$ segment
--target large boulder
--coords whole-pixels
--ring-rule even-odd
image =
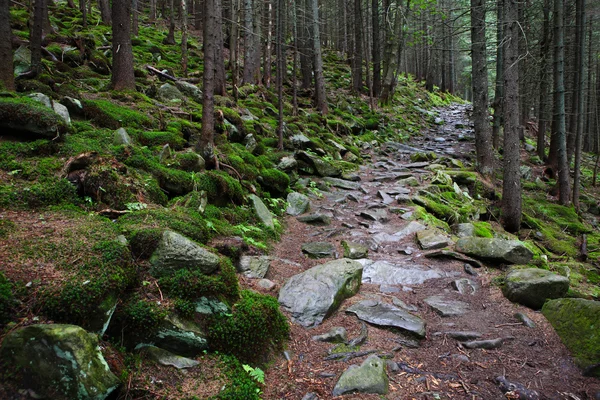
[[[318,325],[338,308],[341,302],[357,293],[360,287],[363,267],[360,263],[347,259],[340,259],[317,266],[294,276],[287,281],[279,293],[279,302],[285,310],[290,312],[294,322],[307,327]]]
[[[175,87],[182,93],[187,96],[191,98],[198,103],[202,103],[203,98],[203,94],[200,88],[193,84],[185,81],[175,81]]]
[[[554,299],[562,297],[566,294],[569,288],[569,279],[565,277],[546,270],[535,268],[513,270],[506,275],[503,291],[505,297],[512,301],[526,306],[535,309],[541,308],[547,299]]]
[[[360,319],[371,324],[392,329],[415,336],[421,339],[425,337],[426,331],[426,322],[419,317],[411,314],[405,310],[392,305],[374,300],[364,300],[353,305],[346,310],[347,313],[353,313]]]
[[[286,213],[293,216],[297,216],[304,213],[308,210],[310,206],[310,202],[309,198],[305,195],[297,192],[290,192],[287,197],[288,206],[286,210]]]
[[[274,225],[273,216],[264,203],[257,195],[251,194],[249,197],[252,203],[254,209],[257,216],[264,225],[271,230],[275,229]]]
[[[542,309],[542,313],[552,325],[565,345],[572,353],[577,364],[583,368],[589,368],[588,374],[600,377],[600,342],[600,301],[595,301],[576,298],[561,298],[563,299],[550,300],[545,303]]]
[[[0,364],[4,370],[13,372],[10,376],[20,388],[34,398],[96,400],[103,400],[120,385],[120,381],[110,370],[99,349],[97,337],[74,325],[48,324],[50,325],[32,325],[12,331],[4,338],[0,352]]]
[[[352,365],[343,373],[333,389],[333,395],[334,397],[353,392],[364,393],[387,394],[389,382],[385,370],[385,362],[376,355],[370,355],[360,366]]]
[[[212,253],[191,240],[175,232],[166,230],[163,234],[157,248],[150,259],[151,267],[150,271],[153,276],[158,277],[173,274],[176,270],[187,269],[197,269],[208,275],[218,269],[220,260],[216,254]]]
[[[497,263],[520,264],[526,264],[532,259],[533,254],[522,242],[515,240],[508,240],[491,238],[473,237],[463,237],[458,240],[455,249],[460,252],[476,258]]]
[[[7,98],[0,98],[0,130],[4,131],[14,131],[21,135],[23,139],[35,139],[39,138],[54,139],[68,132],[68,125],[63,118],[52,109],[37,101],[23,98],[19,99]]]
[[[169,83],[165,83],[159,88],[157,92],[157,96],[161,101],[170,102],[177,102],[183,100],[184,96],[179,89],[175,86]]]
[[[301,160],[313,168],[318,175],[324,177],[336,177],[341,176],[341,170],[335,166],[326,161],[319,157],[308,153],[304,151],[298,151],[296,155],[297,159]]]

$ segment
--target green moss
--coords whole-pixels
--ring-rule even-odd
[[[69,203],[74,204],[79,203],[75,188],[68,180],[51,177],[39,181],[36,183],[29,185],[0,184],[0,206],[8,208],[41,208],[49,206]]]
[[[475,221],[471,223],[475,226],[475,236],[482,237],[493,238],[494,236],[492,228],[490,223],[488,222],[479,221]]]
[[[414,213],[415,218],[423,221],[426,225],[437,227],[447,232],[450,232],[450,227],[446,222],[439,219],[432,214],[428,213],[426,209],[420,206],[415,206]]]
[[[230,203],[237,204],[243,204],[244,200],[244,193],[240,183],[225,172],[221,171],[207,171],[196,176],[196,180],[198,190],[203,190],[207,192],[209,201],[214,204],[221,205],[225,205]]]
[[[161,146],[167,144],[173,149],[176,150],[183,148],[185,140],[180,132],[174,131],[144,131],[137,137],[141,144],[148,146]]]
[[[120,314],[124,326],[129,336],[130,335],[148,337],[158,330],[161,323],[167,315],[166,311],[156,304],[156,302],[137,298],[133,298],[125,304]]]
[[[0,270],[0,327],[2,327],[5,323],[9,321],[13,314],[13,307],[17,304],[12,290],[12,285]]]
[[[144,127],[152,127],[153,123],[152,119],[145,114],[127,107],[118,105],[108,100],[82,100],[85,116],[93,121],[100,126],[112,129],[116,129],[120,127],[131,127],[135,128]]]
[[[288,189],[290,182],[289,176],[285,173],[277,169],[273,168],[263,169],[260,175],[260,180],[261,185],[273,195],[281,195],[285,194]]]
[[[216,399],[223,400],[237,400],[241,399],[250,400],[260,400],[260,389],[257,383],[245,370],[242,363],[234,356],[220,355],[223,365],[223,374],[225,379],[229,382],[216,397]]]
[[[541,236],[535,235],[534,239],[539,242],[551,252],[563,256],[576,257],[578,252],[577,247],[577,239],[564,232],[551,222],[535,218],[524,212],[523,213],[522,225],[537,232],[541,232]]]
[[[567,231],[575,235],[578,235],[584,233],[589,233],[593,230],[583,223],[573,207],[567,207],[548,202],[546,199],[537,196],[534,198],[524,198],[524,211],[537,218],[541,219],[557,226],[558,229]]]
[[[216,317],[210,326],[208,332],[208,340],[212,349],[234,355],[244,362],[253,362],[262,361],[269,350],[281,347],[289,332],[289,327],[286,318],[281,314],[277,300],[272,297],[246,290],[241,293],[240,301],[233,306],[231,316]]]
[[[66,134],[68,131],[68,127],[65,121],[60,116],[50,109],[38,102],[28,98],[23,97],[21,98],[0,98],[0,120],[5,128],[27,133],[34,131],[40,136],[50,139]],[[36,139],[36,137],[31,137],[28,139]]]
[[[16,225],[13,221],[6,219],[0,219],[0,239],[2,239],[6,238],[16,229]]]

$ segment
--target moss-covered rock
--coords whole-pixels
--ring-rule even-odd
[[[63,118],[51,109],[34,100],[26,98],[0,98],[0,128],[9,132],[12,132],[27,139],[33,139],[44,138],[53,139],[67,133],[68,129],[68,125]]]
[[[516,269],[508,273],[505,279],[505,283],[502,290],[504,295],[510,300],[534,309],[540,309],[547,299],[555,299],[565,296],[569,287],[569,279],[546,270],[535,268],[526,268],[524,269]]]
[[[40,398],[95,400],[103,400],[119,386],[120,381],[110,370],[99,349],[97,337],[88,333],[79,326],[51,324],[49,325],[32,325],[13,331],[4,338],[0,352],[0,360],[6,378],[13,381],[19,387]]]
[[[465,237],[459,239],[456,244],[456,250],[473,257],[497,263],[520,264],[526,264],[533,258],[533,254],[521,241],[476,237]]]
[[[582,299],[572,299],[565,298],[547,301],[541,311],[552,325],[560,337],[563,342],[572,353],[576,361],[582,368],[586,368],[600,364],[600,302]],[[600,377],[600,371],[596,368],[590,372]]]

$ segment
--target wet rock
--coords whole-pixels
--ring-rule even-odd
[[[406,237],[414,234],[420,231],[427,229],[424,225],[416,221],[411,221],[404,228],[399,231],[392,234],[381,232],[372,236],[372,238],[377,244],[381,244],[387,242],[398,242]]]
[[[346,328],[342,327],[332,327],[329,331],[321,335],[312,336],[312,340],[324,342],[337,343],[347,343],[348,340]]]
[[[478,332],[472,331],[449,331],[444,334],[458,341],[464,342],[465,341],[471,341],[478,338],[482,336],[482,334]]]
[[[432,269],[426,269],[422,266],[413,263],[401,264],[393,264],[383,261],[366,263],[363,273],[363,281],[367,283],[395,285],[416,285],[421,284],[427,280],[439,278],[446,276],[443,271]]]
[[[263,202],[258,196],[252,194],[248,196],[251,201],[256,214],[261,222],[269,229],[274,230],[274,226],[273,217],[272,213],[270,212]]]
[[[393,297],[392,299],[392,303],[395,305],[408,311],[414,312],[418,311],[417,307],[416,307],[412,305],[408,304],[401,300],[396,297]]]
[[[80,100],[68,96],[64,96],[61,100],[61,104],[62,104],[68,109],[69,113],[73,114],[74,115],[83,115],[83,106]]]
[[[55,113],[59,115],[64,120],[66,124],[70,126],[71,124],[71,120],[70,116],[69,111],[65,106],[57,102],[53,102],[52,107]]]
[[[193,321],[181,318],[175,314],[169,314],[161,324],[157,332],[148,339],[156,346],[182,356],[194,357],[206,350],[208,346],[206,335],[198,324]]]
[[[503,293],[505,297],[512,301],[526,306],[535,309],[541,308],[547,299],[554,299],[562,297],[567,293],[569,286],[569,279],[549,271],[537,268],[520,269],[513,270],[507,274],[503,288]]]
[[[455,247],[457,251],[479,259],[485,260],[498,263],[519,264],[526,264],[532,259],[533,254],[530,250],[526,248],[522,242],[514,240],[507,240],[491,238],[471,237],[463,237],[458,240]]]
[[[27,97],[38,102],[42,104],[48,108],[52,108],[52,100],[46,95],[42,93],[32,93],[28,95],[27,96]]]
[[[290,312],[294,322],[307,327],[318,325],[338,308],[342,300],[350,297],[357,293],[360,287],[363,268],[361,264],[355,261],[347,259],[341,259],[322,264],[294,276],[287,281],[279,293],[279,302],[283,308]]]
[[[470,349],[496,349],[501,347],[505,341],[513,339],[511,338],[497,338],[495,339],[485,340],[471,341],[463,343],[463,346]]]
[[[454,226],[454,231],[456,235],[460,238],[467,237],[471,237],[475,236],[475,226],[471,223],[460,223]]]
[[[343,255],[345,258],[356,259],[366,258],[368,255],[369,248],[362,244],[354,242],[348,241],[342,241],[341,244],[344,250],[344,254]]]
[[[381,284],[379,289],[381,293],[400,293],[401,291],[401,289],[396,286]]]
[[[360,212],[359,215],[364,218],[370,220],[380,222],[386,222],[389,220],[389,216],[386,210],[384,209],[368,209],[370,210],[365,210]]]
[[[380,190],[380,191],[377,192],[378,196],[382,199],[383,203],[383,204],[388,205],[393,203],[394,201],[394,200],[390,195],[385,192]]]
[[[251,153],[256,149],[257,143],[257,142],[253,134],[248,134],[243,138],[243,143],[247,151]]]
[[[329,177],[326,177],[322,180],[330,185],[341,189],[350,190],[357,190],[360,188],[360,184],[356,182],[346,180],[342,179]]]
[[[461,278],[452,282],[452,287],[456,290],[461,294],[464,295],[468,294],[469,295],[473,295],[477,292],[477,288],[478,286],[476,283],[469,279],[465,278]]]
[[[600,301],[595,301],[576,298],[564,298],[562,299],[550,300],[545,303],[542,309],[542,313],[548,320],[554,328],[562,341],[571,352],[577,364],[582,368],[596,367],[589,370],[589,374],[595,374],[592,376],[600,377],[600,370],[597,366],[600,362],[600,335],[597,330],[600,326]]]
[[[136,347],[137,350],[148,358],[164,366],[172,366],[178,369],[184,369],[194,367],[200,364],[200,362],[192,359],[176,355],[168,351],[152,345],[144,344]]]
[[[331,217],[327,215],[323,214],[322,214],[317,213],[313,214],[297,217],[297,220],[304,223],[311,225],[323,226],[330,225],[331,223]]]
[[[399,194],[395,196],[395,198],[398,204],[409,204],[411,201],[411,196],[407,194]]]
[[[431,229],[426,229],[416,233],[417,239],[419,244],[423,250],[430,250],[443,248],[449,246],[450,240],[439,232],[439,231]]]
[[[75,325],[48,324],[44,325],[31,325],[13,330],[5,336],[0,349],[0,363],[10,368],[12,372],[4,377],[12,381],[17,387],[25,390],[34,398],[100,400],[107,398],[120,384],[119,380],[110,370],[100,351],[97,336],[89,333]]]
[[[125,129],[125,128],[120,127],[122,128],[117,129],[113,134],[113,144],[116,145],[130,145],[132,144],[132,140],[131,138]]]
[[[183,100],[184,96],[179,89],[175,86],[169,83],[166,83],[158,88],[157,95],[158,99],[162,101],[169,102],[178,102]]]
[[[427,167],[430,163],[428,162],[412,162],[414,163],[409,163],[404,165],[404,168],[414,169],[418,169]]]
[[[513,398],[525,400],[540,400],[540,394],[534,390],[527,389],[524,385],[516,382],[509,382],[504,376],[496,377],[496,382],[497,382],[502,393],[506,394],[508,399],[510,393],[510,397]]]
[[[424,301],[427,304],[435,311],[443,317],[449,317],[462,315],[468,312],[470,307],[469,304],[461,301],[453,300],[444,297],[444,296],[438,295],[427,297]]]
[[[288,206],[286,210],[286,213],[293,216],[297,216],[302,214],[306,212],[310,207],[310,202],[309,198],[305,195],[297,192],[290,192],[287,197]]]
[[[523,325],[524,325],[529,328],[535,328],[536,324],[526,315],[522,313],[515,313],[514,316],[516,319],[523,323]]]
[[[229,313],[230,311],[229,307],[224,303],[218,300],[213,298],[208,298],[202,295],[194,304],[195,312],[199,314],[206,315],[223,315]]]
[[[375,355],[370,355],[360,366],[356,365],[350,366],[342,375],[334,387],[332,395],[337,396],[352,392],[365,393],[387,394],[389,381],[385,371],[385,362]]]
[[[247,277],[252,278],[256,278],[260,279],[264,277],[267,273],[271,263],[272,259],[268,256],[249,256],[245,255],[240,257],[240,260],[238,266],[238,271]]]
[[[302,245],[302,252],[310,257],[315,259],[322,258],[334,257],[336,252],[333,244],[326,242],[312,242],[310,243],[306,243]]]
[[[346,310],[347,313],[353,313],[360,319],[371,324],[383,327],[396,329],[402,332],[411,334],[419,338],[424,338],[426,331],[426,325],[425,321],[418,317],[409,313],[405,310],[376,300],[364,300],[353,305]]]
[[[153,276],[158,277],[169,275],[180,269],[196,269],[206,274],[210,274],[218,269],[220,260],[217,255],[207,250],[191,240],[175,232],[166,230],[163,234],[157,248],[150,259],[151,268],[150,272]]]

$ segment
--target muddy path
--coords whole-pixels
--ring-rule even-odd
[[[308,225],[289,215],[286,219],[287,230],[273,252],[274,260],[266,277],[277,285],[269,290],[259,288],[257,281],[248,280],[247,284],[275,297],[287,279],[309,268],[343,256],[342,241],[356,242],[369,248],[368,260],[364,260],[363,283],[357,295],[343,301],[337,312],[312,329],[293,323],[286,356],[280,354],[268,370],[263,399],[333,399],[332,391],[341,374],[351,365],[363,363],[367,354],[348,360],[325,360],[334,344],[315,341],[311,337],[328,332],[333,327],[345,327],[349,339],[360,337],[363,324],[356,315],[344,312],[351,306],[364,300],[401,307],[424,320],[427,325],[425,339],[419,342],[396,332],[368,324],[366,341],[358,349],[362,352],[372,351],[386,359],[389,390],[388,395],[362,394],[343,395],[348,399],[496,399],[517,398],[513,393],[503,394],[497,378],[503,377],[539,394],[540,399],[593,399],[600,390],[600,381],[583,377],[550,325],[540,313],[507,301],[493,282],[503,271],[485,265],[481,268],[466,267],[464,262],[450,259],[426,258],[413,233],[393,236],[413,223],[426,224],[415,219],[413,207],[402,201],[427,186],[433,174],[429,162],[412,163],[409,155],[415,151],[432,151],[439,155],[469,162],[473,157],[474,139],[466,105],[453,105],[439,111],[438,124],[406,145],[392,143],[368,150],[370,158],[357,174],[360,179],[354,189],[332,188],[318,196],[311,196],[311,212],[331,217],[330,224],[322,226]],[[302,246],[312,242],[326,242],[333,245],[334,252],[329,258],[313,259],[302,253]],[[470,349],[456,339],[454,332],[471,332],[476,340],[495,340],[498,349]],[[532,320],[536,327],[527,327],[514,316],[521,312]],[[431,297],[447,303],[449,310],[435,304]],[[451,246],[453,237],[445,235]]]

